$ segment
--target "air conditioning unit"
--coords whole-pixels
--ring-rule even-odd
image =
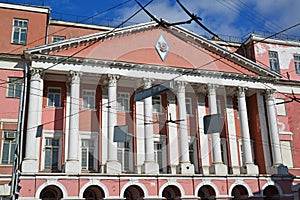
[[[5,139],[15,139],[16,137],[16,132],[12,131],[7,131],[9,132],[5,132]]]

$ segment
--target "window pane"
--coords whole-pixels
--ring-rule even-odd
[[[51,149],[46,149],[45,152],[45,169],[51,169],[51,165],[50,167],[51,163]]]
[[[15,142],[11,142],[10,156],[10,162],[8,163],[12,164],[14,162],[14,158],[15,146]]]
[[[89,167],[88,165],[89,170],[93,170],[94,162],[94,156],[93,155],[94,153],[92,149],[90,149],[89,154],[89,161],[88,159]]]
[[[83,97],[83,108],[88,108],[88,97]]]
[[[16,97],[20,98],[21,96],[22,89],[22,85],[18,84],[16,86],[15,97]]]
[[[2,156],[2,164],[8,164],[9,149],[9,143],[5,142],[3,145]]]
[[[55,105],[56,107],[60,106],[60,96],[61,95],[57,94],[55,96]]]
[[[53,170],[57,170],[58,168],[58,149],[53,149],[52,160],[52,168]]]
[[[82,169],[86,169],[87,167],[87,149],[82,149],[82,153],[81,158],[82,164],[81,162],[82,166]]]
[[[14,97],[14,85],[13,84],[9,84],[8,87],[8,97]]]

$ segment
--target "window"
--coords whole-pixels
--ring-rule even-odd
[[[192,107],[191,98],[186,98],[186,114],[191,115],[192,115]]]
[[[19,78],[14,78],[10,77],[11,78],[8,78],[7,95],[7,97],[15,98],[19,98],[21,97],[22,89],[23,79]]]
[[[53,35],[52,40],[53,43],[65,40],[67,38],[64,36],[54,36]]]
[[[163,162],[162,147],[162,143],[158,142],[154,142],[154,150],[155,162],[158,163],[159,167],[159,171],[162,172],[163,170]]]
[[[55,107],[59,107],[60,106],[61,98],[61,89],[59,88],[48,88],[48,101],[47,106]]]
[[[91,90],[83,90],[83,106],[82,104],[83,109],[94,109],[95,107],[95,91]]]
[[[294,62],[296,74],[300,74],[300,55],[294,55]]]
[[[2,155],[1,164],[13,164],[14,159],[14,155],[16,142],[16,131],[4,131],[3,134],[3,140],[2,151]]]
[[[274,51],[269,51],[269,55],[270,67],[271,70],[276,72],[279,73],[280,71],[279,63],[278,58],[278,53]]]
[[[151,110],[155,113],[161,113],[162,109],[161,111],[161,96],[153,96],[152,98],[152,102],[153,110]]]
[[[227,152],[227,147],[226,138],[221,138],[221,152],[222,160],[225,165],[228,165]]]
[[[45,140],[45,162],[44,167],[45,169],[54,170],[58,170],[59,151],[59,139],[47,138]]]
[[[11,41],[15,44],[20,44],[24,45],[26,44],[27,32],[28,24],[28,20],[20,19],[14,19],[13,24],[13,41]]]
[[[127,140],[127,142],[118,142],[117,146],[118,150],[117,148],[117,154],[118,160],[121,164],[122,166],[122,170],[125,171],[129,171],[130,167],[130,144]]]
[[[95,147],[94,140],[86,139],[82,139],[81,142],[81,166],[82,170],[90,170],[90,171],[94,170],[94,166],[95,162],[94,161],[94,157]]]
[[[194,153],[194,144],[193,143],[189,143],[189,157],[191,164],[195,164]]]
[[[121,111],[127,111],[131,110],[129,108],[129,94],[127,93],[118,93],[118,100],[117,98],[118,104],[118,110]]]

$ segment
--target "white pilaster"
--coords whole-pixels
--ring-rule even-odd
[[[209,159],[210,155],[209,150],[209,145],[208,135],[204,134],[204,130],[203,119],[206,114],[205,98],[204,94],[199,94],[198,97],[198,118],[199,126],[198,124],[200,139],[200,147],[201,157],[200,155],[202,166],[201,164],[202,174],[207,175],[209,175],[209,169],[210,163]]]
[[[79,110],[80,88],[80,79],[81,73],[79,72],[74,71],[70,71],[70,90],[71,98],[69,122],[70,122],[69,127],[69,136],[68,153],[68,157],[65,166],[65,172],[68,173],[78,173],[81,171],[78,153],[79,153]]]
[[[231,165],[232,169],[232,173],[236,175],[240,174],[240,168],[238,160],[238,147],[236,135],[236,129],[235,122],[234,109],[232,96],[227,96],[226,101],[226,113],[228,133],[229,145],[230,151]]]
[[[42,110],[41,98],[42,100],[41,92],[43,89],[42,71],[39,69],[34,69],[34,68],[30,70],[31,76],[30,83],[29,98],[28,115],[28,119],[30,119],[27,123],[26,142],[25,157],[22,166],[22,172],[26,173],[27,172],[29,173],[38,172],[38,160],[39,156],[38,152],[39,148],[39,143],[40,139],[36,137],[37,130],[38,124],[39,126],[41,122]]]
[[[272,90],[267,90],[266,93],[266,102],[268,119],[269,129],[269,133],[271,144],[273,162],[272,169],[273,174],[288,174],[288,172],[287,167],[282,164],[282,159],[281,154],[280,143],[278,126],[277,121],[277,117],[275,105],[274,95],[274,91]]]
[[[221,154],[220,133],[213,133],[211,134],[212,144],[212,158],[213,160],[212,165],[210,169],[210,172],[214,174],[223,175],[227,174],[227,166],[223,164],[222,158]],[[210,114],[216,114],[218,113],[217,109],[217,105],[216,90],[217,85],[209,84],[207,85],[208,95],[208,99]]]
[[[253,158],[253,154],[252,150],[251,143],[249,128],[248,121],[247,108],[246,101],[245,88],[242,87],[238,87],[237,95],[238,101],[239,114],[240,118],[240,122],[242,137],[242,143],[244,159],[243,167],[241,169],[242,172],[248,174],[258,174],[258,168],[255,164],[254,166]]]
[[[150,174],[158,174],[159,172],[159,167],[158,163],[155,162],[154,155],[154,150],[153,131],[153,127],[152,118],[153,120],[152,111],[152,96],[149,97],[144,99],[144,121],[145,127],[144,131],[145,137],[144,135],[145,141],[145,160],[144,164],[142,168],[143,173]],[[144,85],[144,89],[146,89],[150,88],[152,84],[152,80],[150,79],[144,78],[143,81]]]
[[[144,164],[145,160],[145,150],[144,125],[145,120],[144,117],[144,102],[142,101],[137,101],[135,102],[136,110],[136,151],[136,155],[137,163],[136,172],[139,174],[143,173],[142,172],[142,165]]]
[[[169,155],[170,163],[171,174],[176,174],[177,170],[177,167],[179,163],[179,161],[178,154],[179,156],[178,147],[178,139],[177,132],[178,134],[177,125],[173,123],[168,123],[168,139],[169,137],[168,151]],[[175,100],[173,95],[168,95],[168,116],[173,115],[171,116],[175,116],[176,110],[176,105]]]
[[[179,125],[178,129],[179,133],[180,149],[179,156],[179,173],[184,174],[194,174],[194,165],[190,163],[189,154],[189,146],[188,139],[187,122],[186,109],[185,90],[186,82],[180,81],[176,81],[176,92],[178,108],[178,113]]]
[[[102,161],[101,172],[105,172],[105,169],[108,158],[108,98],[107,94],[103,94],[102,97],[102,127],[101,129],[102,133],[101,138],[102,136]],[[105,91],[106,93],[107,89],[108,88],[103,89],[103,93]]]
[[[117,155],[117,143],[113,141],[114,135],[114,128],[117,124],[117,82],[119,78],[119,76],[117,75],[113,75],[109,74],[108,77],[108,160],[106,166],[106,173],[113,174],[119,174],[121,171],[121,164],[122,163],[118,162]]]

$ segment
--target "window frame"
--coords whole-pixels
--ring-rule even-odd
[[[23,78],[17,77],[8,77],[7,85],[7,89],[6,96],[8,98],[21,98],[23,87]],[[10,93],[10,89],[11,85],[13,87],[12,89],[13,94],[14,95],[10,96],[11,91]],[[17,96],[17,90],[20,90],[19,94],[21,95],[19,96]],[[20,89],[17,88],[20,87]]]
[[[14,159],[14,150],[16,143],[16,135],[17,131],[15,130],[3,130],[2,133],[2,138],[1,155],[1,161],[0,159],[1,165],[13,165]],[[8,140],[8,150],[7,163],[3,163],[4,144],[7,142]],[[6,138],[6,133],[10,133],[8,132],[16,134],[14,138]],[[13,145],[15,146],[12,146]]]
[[[82,132],[79,132],[80,141],[79,154],[80,167],[81,171],[88,172],[93,171],[91,172],[98,171],[98,164],[97,160],[99,159],[98,156],[98,150],[99,146],[98,141],[99,141],[98,136],[99,135],[98,132],[88,132],[90,131],[85,132],[81,131]],[[93,166],[92,170],[89,170],[87,166],[87,169],[82,169],[82,140],[89,140],[93,141],[94,144],[93,149],[94,147],[93,156]],[[87,162],[88,164],[88,159]]]
[[[62,36],[54,35],[52,37],[52,43],[60,42],[61,41],[66,40],[66,36]]]
[[[278,52],[276,51],[268,51],[269,60],[270,70],[275,72],[280,73],[280,65],[279,61]],[[274,67],[274,63],[276,63],[278,68],[279,69],[275,69]]]
[[[167,167],[167,154],[168,148],[166,144],[166,136],[162,135],[154,135],[153,137],[154,147],[153,145],[154,153],[154,158],[156,163],[158,163],[159,167],[159,172],[162,173],[167,173],[168,168]],[[160,149],[162,156],[162,162],[160,165],[157,161],[157,149],[155,149],[155,143],[157,143],[161,144],[161,149]]]
[[[62,88],[58,87],[48,87],[47,94],[47,107],[61,107],[62,97]],[[50,94],[54,95],[54,99],[52,101],[52,105],[49,104],[50,100],[49,102],[50,97],[49,99],[49,94]],[[56,95],[59,95],[59,105],[56,105]],[[55,92],[50,92],[51,89],[58,90],[59,88],[60,92],[59,93]]]
[[[194,115],[193,114],[192,109],[192,98],[187,97],[185,98],[186,110],[186,114],[190,116]]]
[[[117,152],[118,160],[121,164],[121,170],[125,172],[133,172],[133,136],[130,134],[128,134],[127,141],[125,142],[117,142]]]
[[[81,139],[80,149],[81,155],[81,170],[84,171],[95,171],[95,166],[96,162],[95,155],[95,140],[91,139]],[[82,158],[83,153],[83,149],[87,150],[86,151],[86,158],[85,163],[86,161],[86,166],[83,166],[83,156]],[[86,146],[83,145],[83,141],[87,141],[88,143],[88,145]],[[90,163],[90,154],[92,151],[92,163]]]
[[[44,152],[44,170],[58,171],[59,169],[59,158],[60,144],[60,140],[61,139],[57,138],[46,137],[45,139],[44,150],[45,154]],[[57,159],[58,159],[56,164],[56,168],[53,167],[53,160],[55,160],[54,155],[54,150],[58,151],[57,152]],[[47,158],[47,149],[51,150],[50,151],[50,158]],[[49,168],[46,168],[46,163],[47,161],[51,161],[50,162]],[[56,141],[57,143],[57,145],[53,145],[52,141]],[[48,144],[47,141],[50,141],[51,139],[51,144]]]
[[[130,94],[126,92],[118,92],[117,97],[117,107],[118,111],[127,112],[131,111],[130,110]],[[126,106],[124,106],[126,104],[127,104],[127,108],[126,110]],[[122,107],[120,104],[123,103],[123,105]]]
[[[154,95],[156,96],[152,96],[152,113],[162,113],[162,100],[161,95]],[[159,109],[155,109],[157,108],[155,105],[159,105],[158,106]]]
[[[83,89],[82,92],[82,106],[81,106],[83,110],[95,110],[96,96],[96,91],[94,90],[87,89]],[[84,98],[87,97],[88,101],[87,99],[87,102],[89,104],[85,105],[85,101]],[[93,93],[93,96],[89,94],[85,94],[85,92],[92,93]],[[91,100],[92,98],[93,105],[91,105]]]
[[[15,18],[13,19],[12,30],[12,36],[11,43],[14,44],[21,45],[25,45],[27,44],[28,28],[28,19]],[[24,34],[24,30],[25,32],[25,41],[22,41],[22,30]],[[21,26],[20,27],[19,22],[22,22],[23,25],[25,21],[26,22],[26,26]],[[15,38],[16,32],[18,35],[18,39],[16,41]],[[18,25],[15,25],[15,22],[18,22]],[[18,33],[17,32],[18,29]]]
[[[294,54],[293,58],[294,56],[294,61],[295,71],[297,75],[300,75],[300,54]]]

